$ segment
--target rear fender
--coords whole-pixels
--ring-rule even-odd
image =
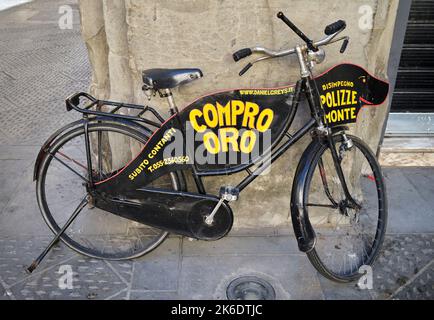
[[[33,181],[36,181],[39,177],[39,171],[42,160],[58,137],[71,131],[82,125],[87,121],[91,124],[99,121],[103,121],[115,123],[127,126],[136,130],[148,138],[152,135],[152,131],[144,126],[128,120],[111,118],[102,116],[100,117],[95,117],[88,120],[82,119],[73,122],[59,129],[50,136],[45,142],[42,146],[37,156],[34,167],[33,177]]]

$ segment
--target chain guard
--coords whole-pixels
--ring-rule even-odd
[[[233,222],[233,214],[231,209],[227,203],[222,204],[216,214],[212,225],[206,225],[205,220],[206,216],[209,215],[217,204],[219,200],[216,196],[193,193],[147,188],[142,188],[125,194],[122,198],[111,195],[103,195],[95,197],[95,205],[96,207],[127,219],[160,229],[173,233],[197,239],[210,241],[219,239],[223,237],[231,230]]]

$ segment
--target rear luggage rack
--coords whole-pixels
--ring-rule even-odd
[[[147,106],[124,103],[103,100],[99,100],[84,92],[79,92],[68,97],[65,102],[67,111],[75,110],[85,115],[92,115],[123,119],[144,123],[159,128],[165,120],[161,116],[154,108]],[[137,115],[125,115],[116,113],[125,108],[129,109],[140,110]],[[141,117],[147,112],[152,114],[160,123]],[[102,107],[112,107],[111,111],[102,111]]]

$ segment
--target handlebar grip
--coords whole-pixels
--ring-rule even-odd
[[[239,50],[234,53],[233,54],[233,58],[235,62],[236,62],[246,57],[251,55],[252,53],[251,49],[249,48],[244,48]]]
[[[248,63],[239,73],[239,76],[241,76],[249,70],[253,65],[252,63]]]
[[[337,32],[346,28],[346,22],[342,20],[339,20],[335,22],[326,26],[324,33],[327,35],[331,35]]]

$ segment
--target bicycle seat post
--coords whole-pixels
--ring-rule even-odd
[[[165,88],[167,89],[163,89],[163,91],[158,90],[160,97],[164,98],[168,98],[167,99],[169,106],[171,115],[178,113],[178,109],[175,103],[172,92],[171,91],[169,88]]]

